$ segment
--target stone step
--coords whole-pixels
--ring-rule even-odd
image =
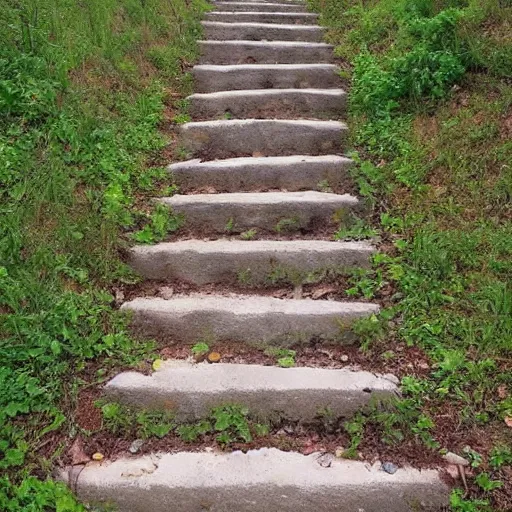
[[[361,212],[362,206],[356,197],[346,194],[342,195],[313,191],[295,192],[233,193],[177,195],[156,199],[160,202],[172,208],[175,213],[184,214],[184,227],[211,233],[238,233],[254,228],[270,231],[278,230],[279,222],[288,221],[291,231],[310,230],[331,226],[335,229],[348,212]]]
[[[219,120],[188,123],[181,125],[181,131],[180,142],[183,148],[188,151],[194,156],[200,156],[206,160],[239,156],[283,156],[304,153],[312,155],[342,153],[347,133],[347,127],[344,123],[333,121],[291,120],[255,119],[247,120]]]
[[[212,187],[218,192],[254,191],[264,189],[282,189],[292,191],[321,189],[327,185],[336,190],[343,190],[350,180],[349,171],[353,161],[345,157],[334,155],[316,156],[295,155],[280,157],[252,157],[207,161],[193,160],[172,164],[168,168],[175,182],[183,192]]]
[[[282,118],[301,117],[338,118],[346,111],[346,93],[341,89],[257,89],[253,90],[224,91],[211,93],[199,93],[189,96],[190,105],[189,112],[194,119],[206,119],[214,117],[220,117],[228,114],[236,118]]]
[[[323,410],[330,410],[334,418],[346,418],[368,405],[371,400],[390,399],[398,395],[397,379],[389,375],[383,376],[364,371],[353,371],[346,369],[330,369],[305,367],[285,368],[258,365],[221,363],[211,364],[207,362],[196,364],[181,360],[167,360],[150,376],[131,371],[118,374],[105,386],[104,393],[108,400],[119,402],[131,406],[152,410],[171,409],[177,421],[193,421],[208,417],[212,409],[227,404],[239,404],[247,407],[252,417],[263,420],[279,417],[292,421],[311,421]]]
[[[331,271],[341,272],[354,267],[368,267],[374,250],[373,246],[364,242],[336,242],[312,240],[275,241],[271,240],[254,241],[230,240],[201,241],[197,240],[186,240],[177,242],[132,247],[128,254],[129,264],[145,278],[158,280],[175,279],[199,285],[210,283],[240,283],[248,286],[268,283],[270,279],[279,277],[286,281],[299,282],[312,278],[309,274]]]
[[[239,11],[246,12],[307,12],[307,9],[305,5],[301,3],[291,2],[278,3],[272,2],[254,2],[232,1],[222,1],[220,2],[215,2],[213,5],[217,11],[224,11],[235,12]]]
[[[267,42],[261,41],[198,41],[201,53],[200,64],[226,65],[239,64],[287,64],[332,63],[334,59],[333,52],[333,46],[325,43],[278,41]]]
[[[202,65],[194,66],[193,71],[195,83],[195,90],[199,93],[205,93],[234,90],[277,89],[305,89],[316,88],[327,89],[340,87],[339,68],[331,64],[244,64],[242,65],[228,65],[224,66],[210,65]]]
[[[322,27],[315,25],[278,24],[247,22],[235,23],[211,21],[201,21],[205,38],[209,40],[228,41],[226,40],[249,41],[288,41],[319,42],[323,41],[324,31]]]
[[[133,329],[147,337],[165,339],[166,343],[195,342],[200,339],[216,341],[233,341],[246,343],[260,347],[272,345],[286,346],[318,340],[331,342],[348,343],[355,341],[355,337],[349,328],[355,320],[378,313],[379,307],[374,304],[355,302],[343,302],[324,300],[294,300],[252,295],[232,295],[228,296],[192,294],[188,296],[174,296],[168,300],[157,298],[137,298],[122,305],[122,309],[132,312],[131,324]]]
[[[124,457],[114,461],[90,462],[84,467],[63,469],[59,476],[76,492],[81,501],[88,503],[114,505],[117,512],[194,512],[205,510],[220,512],[298,512],[403,512],[444,510],[448,508],[450,489],[437,470],[419,470],[408,467],[401,468],[391,475],[382,470],[379,462],[372,465],[363,462],[332,458],[327,465],[319,452],[307,455],[270,448],[263,448],[245,453],[238,451],[230,453],[216,452],[187,452],[150,454],[139,457]]]
[[[234,23],[247,22],[270,23],[277,24],[303,24],[307,25],[316,23],[318,19],[318,14],[314,13],[272,12],[264,12],[258,11],[250,12],[236,11],[238,12],[220,11],[213,11],[206,14],[206,19],[209,21],[230,22]]]
[[[114,461],[88,463],[85,468],[76,473],[70,468],[61,472],[60,478],[68,482],[83,502],[113,504],[119,512],[153,512],[213,510],[220,512],[259,512],[263,510],[285,512],[352,512],[356,511],[373,512],[391,511],[403,512],[444,510],[448,506],[451,489],[442,478],[438,470],[419,470],[408,467],[401,468],[391,475],[382,470],[379,462],[372,465],[362,462],[332,458],[326,466],[320,453],[305,455],[294,452],[284,452],[272,447],[244,452],[238,451],[230,453],[188,452],[151,454],[140,457],[120,458]]]

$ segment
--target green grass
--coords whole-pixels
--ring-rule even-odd
[[[86,1],[66,0],[1,0],[0,29],[0,444],[0,510],[5,511],[81,511],[64,487],[48,479],[54,457],[60,456],[61,444],[51,456],[42,450],[52,433],[72,437],[80,433],[73,416],[79,391],[84,383],[100,382],[114,365],[132,365],[151,354],[152,345],[131,339],[124,319],[113,310],[112,285],[136,279],[118,257],[132,236],[141,242],[154,242],[178,227],[179,221],[161,207],[151,212],[139,209],[145,199],[169,188],[160,153],[172,140],[165,131],[167,114],[182,107],[178,100],[190,90],[191,81],[185,67],[195,58],[200,16],[207,4],[201,0],[121,0]]]
[[[346,427],[353,435],[353,450],[364,438],[365,428],[377,429],[384,443],[401,443],[406,437],[435,450],[448,449],[463,454],[462,449],[476,438],[483,440],[470,448],[479,456],[468,497],[457,491],[452,496],[453,511],[508,510],[512,507],[510,484],[506,483],[511,461],[506,457],[497,465],[492,463],[499,447],[512,445],[512,431],[503,420],[512,416],[512,287],[512,172],[510,166],[512,159],[512,42],[509,37],[512,20],[511,2],[448,0],[387,0],[363,2],[352,0],[311,0],[312,7],[321,13],[322,22],[329,27],[328,36],[342,62],[342,77],[351,79],[349,122],[357,166],[353,174],[361,193],[373,207],[374,227],[390,248],[385,255],[377,256],[372,270],[353,277],[350,296],[376,298],[382,289],[391,287],[394,293],[377,321],[362,322],[356,327],[365,349],[390,359],[390,343],[400,343],[426,351],[432,366],[426,378],[406,377],[403,382],[406,408],[358,416]],[[447,427],[446,414],[452,418]]]

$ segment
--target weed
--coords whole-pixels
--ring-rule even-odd
[[[163,204],[157,203],[150,215],[146,215],[147,223],[142,229],[133,233],[132,237],[137,243],[149,244],[158,242],[164,239],[168,234],[176,231],[180,228],[184,221],[183,215],[174,215],[171,210]]]
[[[246,240],[250,240],[254,239],[257,235],[257,230],[255,229],[250,229],[250,230],[243,232],[240,235],[241,239]]]
[[[177,428],[177,433],[184,441],[191,442],[195,441],[203,435],[215,433],[217,441],[222,445],[228,445],[233,443],[242,441],[247,443],[252,441],[253,435],[260,436],[268,435],[269,427],[263,424],[249,422],[249,409],[239,405],[226,405],[212,410],[209,418],[201,421],[195,424],[182,425]]]
[[[329,180],[321,180],[317,185],[317,189],[322,192],[327,193],[332,193],[333,190],[332,189],[328,181]]]
[[[225,231],[228,233],[231,233],[234,229],[234,220],[232,217],[228,219],[228,220],[225,227]]]
[[[201,356],[209,352],[210,348],[208,344],[204,342],[199,342],[192,346],[191,351],[194,356]]]
[[[289,368],[294,367],[296,363],[295,361],[296,351],[289,349],[282,348],[278,347],[268,347],[264,352],[265,354],[276,358],[277,365],[283,368]]]
[[[290,218],[285,218],[280,220],[276,225],[274,229],[278,234],[284,233],[288,233],[300,230],[301,226],[300,219],[297,217]]]
[[[97,405],[101,408],[104,428],[116,435],[146,439],[153,437],[163,438],[175,428],[174,415],[170,412],[137,410],[118,403],[99,401]]]

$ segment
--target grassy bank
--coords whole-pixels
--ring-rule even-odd
[[[400,1],[311,0],[311,6],[321,14],[342,65],[342,75],[351,89],[350,122],[358,166],[354,173],[361,192],[373,206],[374,224],[381,234],[383,255],[378,256],[372,271],[356,279],[351,294],[382,298],[389,306],[378,321],[359,326],[368,350],[390,360],[397,356],[395,347],[414,346],[426,353],[430,365],[403,380],[406,397],[398,413],[362,415],[351,424],[356,444],[364,443],[365,435],[378,435],[384,444],[410,443],[412,454],[426,446],[429,450],[457,452],[471,460],[466,489],[453,493],[453,511],[511,510],[512,438],[512,126],[512,3],[489,0],[428,0]],[[362,237],[366,231],[359,226],[350,236]]]
[[[74,0],[0,0],[0,474],[0,509],[7,512],[24,511],[81,510],[64,488],[47,479],[54,459],[61,454],[52,437],[55,432],[73,437],[77,432],[73,412],[82,382],[100,380],[111,365],[131,365],[151,350],[151,345],[134,342],[127,333],[124,319],[114,312],[113,284],[135,279],[119,259],[119,252],[132,230],[141,238],[156,238],[172,221],[164,211],[149,213],[138,206],[144,198],[166,190],[164,166],[172,156],[173,136],[170,130],[172,118],[180,113],[180,99],[189,91],[191,81],[186,69],[196,55],[195,41],[199,33],[198,19],[207,5],[201,0],[93,0],[85,2]]]

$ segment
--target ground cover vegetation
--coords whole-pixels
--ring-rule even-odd
[[[46,459],[43,448],[56,430],[71,437],[77,432],[72,412],[82,383],[101,379],[111,365],[129,366],[151,351],[151,344],[137,343],[129,336],[124,319],[115,312],[111,283],[135,279],[119,259],[119,252],[132,236],[140,242],[156,241],[180,222],[162,208],[150,211],[138,207],[142,198],[167,192],[164,165],[172,154],[171,118],[183,116],[180,101],[192,87],[187,65],[195,58],[200,16],[207,6],[202,0],[87,0],[0,0],[0,498],[1,511],[82,511],[66,488],[49,477],[53,459],[63,448],[58,445]]]
[[[372,270],[352,277],[351,297],[384,298],[387,307],[380,316],[357,326],[366,350],[390,359],[397,356],[389,347],[391,342],[421,348],[430,358],[429,370],[421,377],[413,375],[403,378],[404,399],[396,410],[360,414],[345,426],[352,434],[352,449],[365,441],[365,436],[378,436],[386,444],[417,443],[436,451],[447,449],[468,457],[471,462],[466,487],[452,493],[453,511],[511,510],[512,379],[512,4],[505,0],[309,0],[312,8],[320,13],[343,69],[342,76],[351,90],[349,119],[358,167],[353,172],[361,193],[373,205],[374,225],[354,233],[362,238],[367,229],[377,229],[382,239],[382,253],[377,256]]]

